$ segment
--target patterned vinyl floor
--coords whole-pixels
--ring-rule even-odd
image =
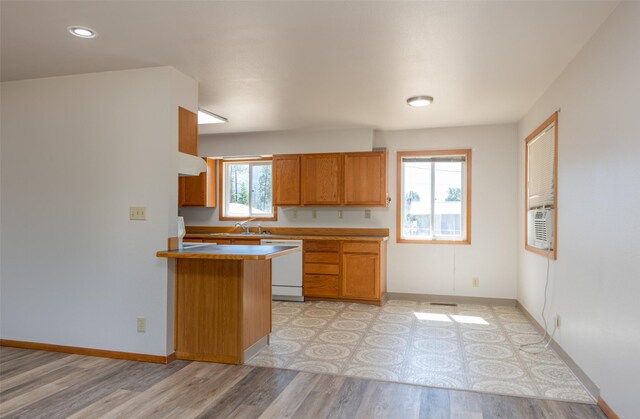
[[[541,336],[521,311],[517,307],[463,304],[453,307],[432,305],[427,302],[390,300],[382,307],[368,305],[336,302],[273,302],[273,331],[270,345],[248,361],[249,365],[273,367],[312,372],[318,372],[456,389],[473,390],[491,393],[590,403],[596,402],[578,379],[551,348],[539,354],[530,354],[519,350],[519,345],[538,341]]]

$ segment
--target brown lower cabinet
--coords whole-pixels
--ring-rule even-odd
[[[362,302],[380,305],[386,295],[386,241],[374,242],[345,241],[335,240],[305,240],[303,257],[304,269],[303,292],[306,299],[330,299]]]
[[[353,301],[381,305],[386,295],[386,267],[387,245],[386,241],[321,240],[305,240],[303,246],[303,294],[305,299]],[[261,240],[252,238],[209,238],[203,239],[185,238],[185,241],[192,241],[223,245],[259,245]]]

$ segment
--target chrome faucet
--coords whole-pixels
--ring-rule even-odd
[[[237,222],[235,223],[235,227],[239,227],[243,229],[244,233],[250,233],[250,228],[248,224],[247,226],[247,221],[243,222]]]

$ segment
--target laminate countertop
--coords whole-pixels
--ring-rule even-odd
[[[302,234],[244,234],[240,233],[236,234],[232,233],[187,233],[185,238],[190,239],[204,239],[208,240],[223,239],[269,239],[310,240],[331,240],[354,241],[372,241],[379,242],[388,240],[389,236],[368,236],[364,235],[360,236],[352,235],[324,235]]]
[[[266,260],[292,253],[299,252],[301,248],[293,246],[275,246],[237,245],[198,244],[200,245],[189,245],[180,250],[170,250],[158,251],[156,255],[158,257],[181,259],[208,259],[231,260]]]

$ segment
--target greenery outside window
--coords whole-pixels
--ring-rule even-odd
[[[220,220],[247,220],[251,219],[270,220],[276,220],[277,216],[272,201],[272,161],[266,160],[242,160],[223,160],[221,164],[221,172],[220,181],[222,201]]]
[[[418,151],[397,152],[398,187],[397,210],[397,242],[406,243],[426,243],[471,244],[471,150]]]

